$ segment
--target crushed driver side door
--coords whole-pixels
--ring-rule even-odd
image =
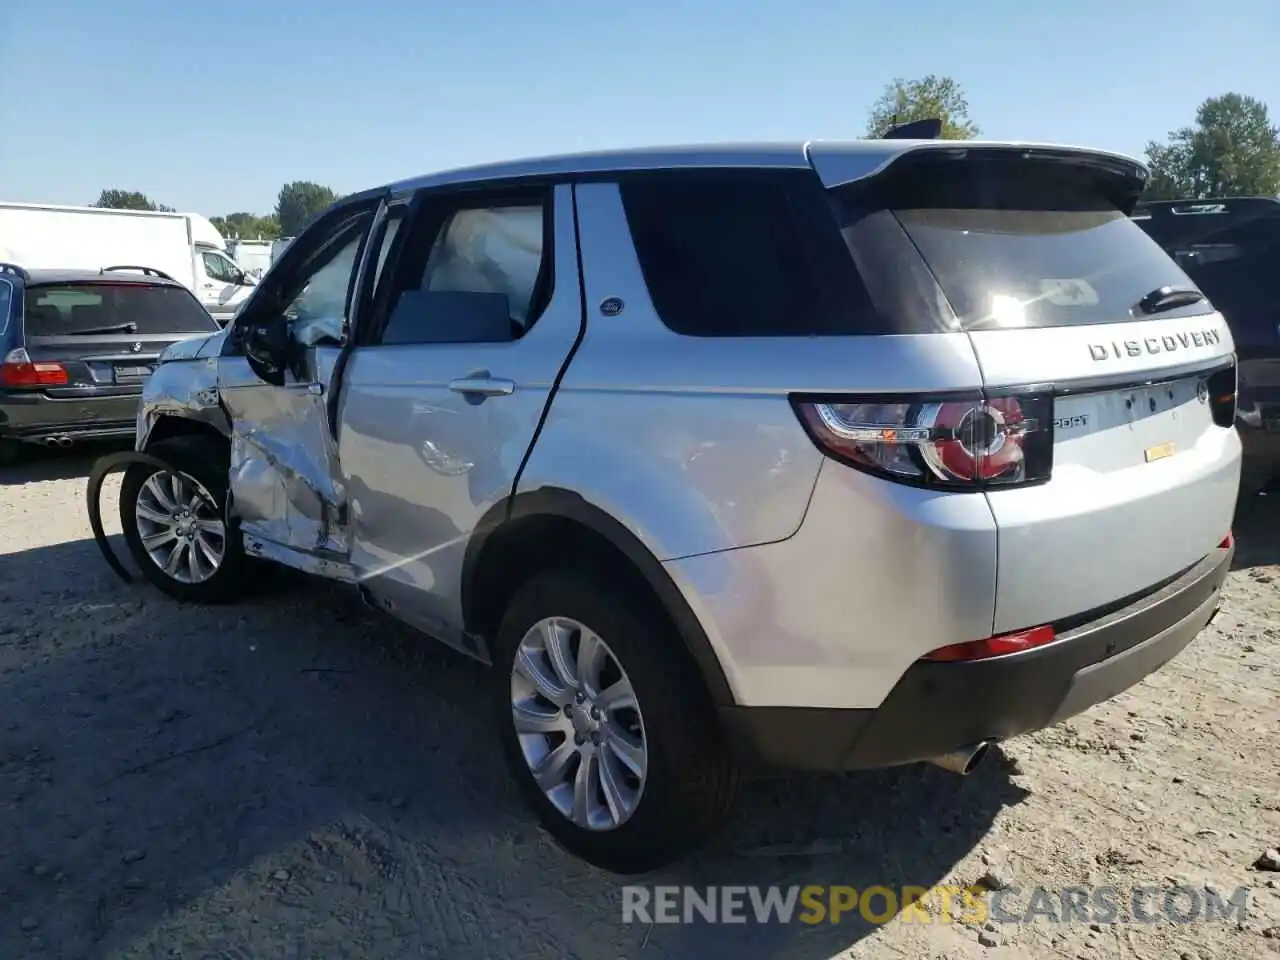
[[[339,468],[330,412],[356,324],[363,263],[370,236],[380,236],[386,209],[385,196],[370,193],[353,197],[330,209],[292,245],[239,316],[219,363],[219,394],[233,428],[229,470],[229,516],[240,525],[247,553],[330,578],[350,579],[347,502]],[[269,382],[251,365],[249,344],[255,333],[273,323],[288,334],[280,362],[268,369]]]

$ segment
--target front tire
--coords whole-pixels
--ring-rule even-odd
[[[133,560],[145,576],[156,588],[182,602],[221,603],[237,599],[244,594],[246,560],[240,533],[226,521],[227,449],[216,441],[202,436],[182,436],[156,442],[147,451],[170,464],[172,470],[162,470],[147,464],[135,464],[126,471],[121,486],[121,518],[124,535]]]
[[[540,574],[520,589],[506,611],[494,645],[493,697],[504,751],[521,788],[546,828],[567,850],[593,864],[616,873],[633,874],[656,868],[699,847],[725,822],[738,789],[738,771],[725,746],[701,678],[655,603],[640,600],[591,571],[563,570]]]

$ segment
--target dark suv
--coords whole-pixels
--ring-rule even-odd
[[[1242,492],[1253,494],[1280,479],[1280,300],[1275,291],[1275,278],[1280,275],[1280,198],[1234,198],[1140,203],[1132,215],[1142,228],[1166,249],[1224,316],[1232,332],[1239,361],[1237,424],[1243,444]]]
[[[105,268],[100,271],[68,270],[27,270],[12,264],[0,264],[0,463],[16,459],[26,444],[68,446],[81,439],[133,437],[141,389],[165,348],[178,340],[217,331],[218,325],[185,287],[158,271],[134,267]]]

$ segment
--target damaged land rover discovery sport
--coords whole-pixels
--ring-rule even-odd
[[[761,770],[851,770],[927,761],[967,773],[992,743],[1052,724],[1117,694],[1179,654],[1213,617],[1234,550],[1230,529],[1240,473],[1233,338],[1222,318],[1171,258],[1128,217],[1146,181],[1144,166],[1123,156],[1067,146],[889,140],[655,149],[549,158],[431,175],[344,197],[292,243],[227,330],[171,346],[146,386],[120,495],[131,557],[155,586],[184,601],[234,599],[257,558],[354,585],[370,604],[488,665],[503,750],[541,822],[572,852],[616,872],[649,869],[696,846],[724,821],[742,776]]]

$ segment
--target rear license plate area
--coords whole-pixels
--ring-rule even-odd
[[[1182,380],[1096,392],[1059,396],[1055,401],[1054,421],[1055,463],[1077,463],[1103,472],[1166,459],[1192,447],[1211,422],[1206,383],[1200,378],[1193,377]]]
[[[117,384],[135,384],[146,380],[153,371],[153,366],[146,364],[116,366],[114,372],[114,379]]]

